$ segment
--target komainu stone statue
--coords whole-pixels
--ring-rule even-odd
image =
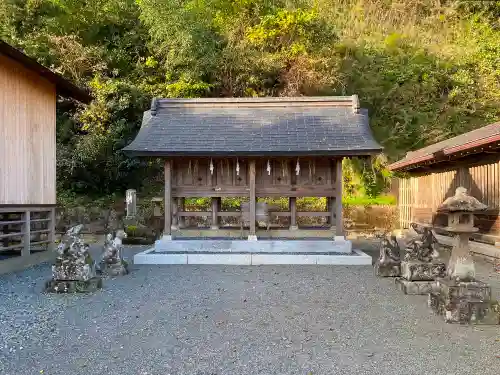
[[[101,264],[101,271],[111,276],[115,276],[124,275],[128,273],[127,263],[122,258],[123,239],[127,237],[127,235],[124,230],[117,230],[114,240],[112,234],[107,234],[106,240],[104,244],[102,257]]]
[[[401,275],[401,265],[400,248],[396,238],[396,236],[386,233],[381,236],[380,254],[378,258],[375,263],[375,272],[377,276],[386,277],[395,277]]]
[[[404,258],[401,264],[401,277],[395,280],[405,294],[427,294],[433,290],[436,278],[444,276],[446,271],[445,263],[439,260],[438,243],[431,229],[431,228],[419,226],[413,223],[412,228],[415,233],[415,237],[409,240],[406,245]]]
[[[487,206],[468,194],[466,188],[460,187],[456,189],[455,195],[446,199],[437,210],[448,215],[448,225],[444,228],[456,238],[448,266],[447,275],[437,280],[437,290],[429,294],[429,306],[437,313],[443,316],[446,322],[466,324],[500,324],[500,313],[498,304],[491,299],[491,289],[489,285],[475,278],[475,269],[474,260],[469,247],[469,237],[479,229],[474,226],[474,212],[487,210]]]
[[[74,292],[86,292],[95,290],[101,287],[102,283],[100,278],[96,276],[95,264],[89,253],[89,246],[85,244],[80,235],[84,225],[80,224],[69,229],[63,237],[57,248],[57,257],[52,268],[52,279],[46,283],[46,292],[53,292],[61,293]]]
[[[411,225],[414,230],[419,236],[412,239],[408,242],[406,246],[404,260],[407,261],[417,260],[423,262],[430,262],[434,260],[439,258],[439,253],[437,250],[438,242],[433,233],[431,229],[427,227],[423,227],[419,228],[416,224],[412,223]]]

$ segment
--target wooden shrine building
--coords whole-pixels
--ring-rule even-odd
[[[194,215],[212,216],[212,228],[217,229],[219,217],[240,216],[240,212],[220,212],[220,199],[226,197],[241,197],[248,200],[248,239],[257,239],[257,223],[261,213],[256,202],[258,197],[285,197],[289,199],[289,211],[274,214],[290,217],[290,231],[297,230],[297,214],[328,217],[337,237],[344,235],[342,221],[342,158],[354,156],[364,157],[381,152],[381,147],[374,139],[370,130],[367,111],[360,108],[357,95],[342,97],[285,97],[245,98],[181,99],[154,99],[150,110],[144,113],[142,126],[135,140],[124,149],[131,156],[163,158],[165,162],[165,216],[164,237],[171,238],[172,228],[176,229],[182,217]],[[329,204],[325,212],[296,212],[296,199],[300,197],[327,197]],[[183,200],[187,197],[212,197],[212,212],[188,212],[183,209]]]
[[[46,247],[54,244],[56,193],[56,105],[57,95],[73,98],[84,103],[91,101],[90,95],[59,75],[44,67],[18,50],[0,40],[0,259],[18,254],[27,255],[36,247]]]
[[[473,235],[474,238],[493,244],[500,241],[500,121],[461,135],[433,144],[418,150],[407,153],[406,157],[390,165],[392,171],[405,172],[405,176],[399,179],[399,197],[398,202],[400,214],[400,223],[403,228],[407,228],[412,223],[432,225],[438,228],[446,225],[446,217],[437,212],[437,208],[446,198],[453,196],[457,187],[462,186],[466,188],[470,194],[488,206],[487,210],[477,215],[475,223],[479,229],[479,233]]]

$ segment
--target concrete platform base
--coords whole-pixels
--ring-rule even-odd
[[[152,265],[167,264],[206,264],[235,265],[280,265],[293,264],[316,265],[372,265],[372,257],[359,250],[354,250],[351,254],[308,252],[296,252],[292,253],[278,252],[234,252],[230,251],[220,252],[158,252],[153,248],[137,254],[134,257],[134,264],[148,264]]]
[[[172,240],[163,238],[156,242],[153,248],[135,255],[134,264],[221,264],[244,265],[273,264],[318,264],[361,265],[371,265],[372,261],[370,256],[358,250],[352,251],[352,243],[340,237],[336,241],[326,240],[252,240],[214,239],[186,239]]]

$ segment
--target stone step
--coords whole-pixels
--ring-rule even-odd
[[[189,264],[208,265],[212,264],[227,265],[284,265],[288,264],[303,265],[372,265],[372,257],[359,250],[353,250],[351,254],[328,252],[268,252],[262,251],[258,252],[212,251],[191,251],[187,252],[171,251],[156,251],[154,248],[134,255],[134,264],[146,265],[149,264]]]

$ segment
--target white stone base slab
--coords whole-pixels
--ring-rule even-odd
[[[243,254],[225,253],[222,254],[187,254],[187,264],[210,264],[233,265],[252,265],[252,254]]]
[[[176,239],[172,240],[163,238],[155,242],[154,249],[155,253],[164,252],[176,252],[180,253],[201,252],[206,252],[259,253],[316,253],[327,253],[352,254],[352,242],[344,239],[335,241],[327,240],[261,240],[255,241],[226,239],[222,240],[211,239],[197,240]]]
[[[167,252],[159,253],[153,248],[134,255],[134,264],[153,264],[157,265],[164,264],[206,264],[235,265],[284,265],[288,264],[319,265],[372,265],[372,258],[363,252],[355,249],[352,254],[330,254],[278,253],[238,253],[234,252],[212,253],[169,253]]]

